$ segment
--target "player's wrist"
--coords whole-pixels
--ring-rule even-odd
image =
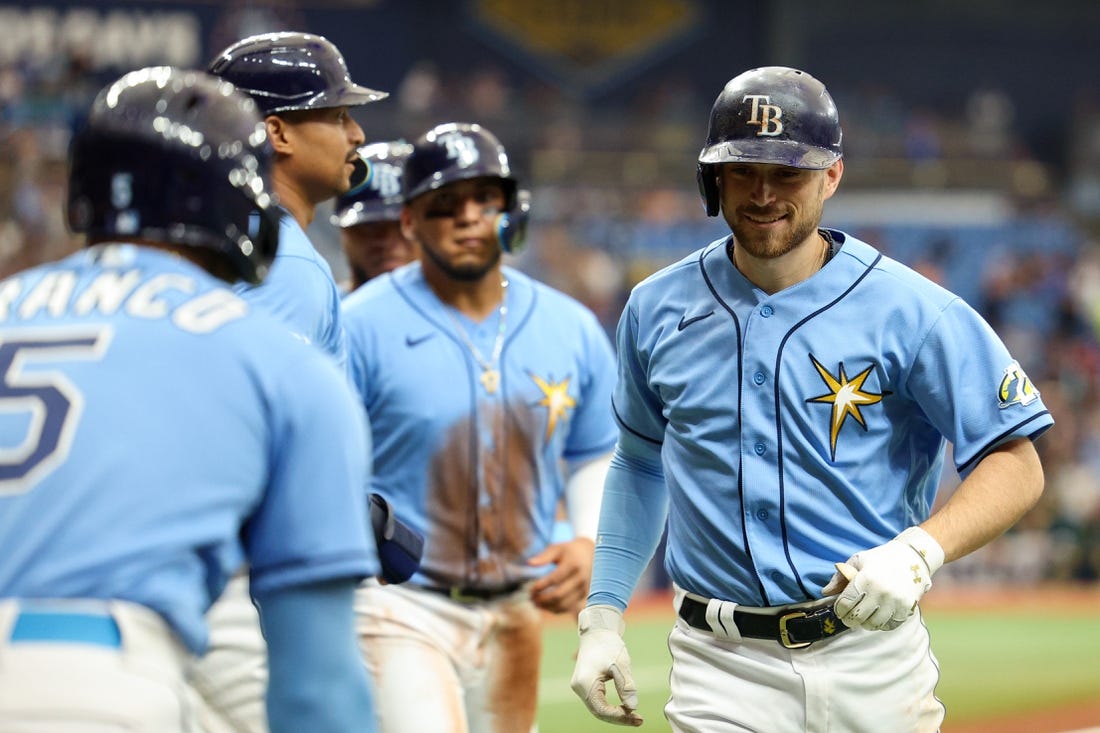
[[[945,563],[945,552],[937,540],[925,530],[918,526],[911,526],[898,535],[896,539],[907,545],[922,559],[926,566],[930,577]]]
[[[585,607],[578,615],[578,633],[582,635],[590,631],[601,630],[611,630],[621,636],[625,630],[625,621],[622,611],[615,606],[599,604]]]

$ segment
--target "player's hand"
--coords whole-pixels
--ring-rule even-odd
[[[537,607],[555,613],[578,613],[584,606],[591,580],[594,546],[592,540],[585,538],[578,538],[565,542],[552,544],[528,561],[529,565],[538,566],[554,564],[553,570],[537,580],[530,587],[531,598]]]
[[[849,627],[860,627],[872,630],[892,630],[904,623],[914,612],[920,599],[931,587],[931,577],[944,563],[944,551],[935,539],[921,528],[915,526],[907,529],[886,544],[854,554],[847,562],[858,572],[848,580],[838,570],[823,589],[824,596],[840,593],[833,607],[839,619]]]
[[[644,719],[635,712],[638,704],[636,686],[633,679],[630,660],[623,638],[625,622],[619,609],[609,605],[595,605],[583,608],[578,618],[580,644],[571,684],[572,690],[580,696],[591,713],[599,719],[609,723],[636,727],[642,725]],[[606,682],[613,681],[621,703],[617,706],[607,702]]]

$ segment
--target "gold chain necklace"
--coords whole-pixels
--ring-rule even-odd
[[[498,329],[490,358],[487,360],[469,337],[465,329],[453,311],[453,307],[448,306],[445,310],[451,319],[462,342],[474,358],[483,371],[478,379],[488,395],[495,394],[499,388],[501,379],[499,364],[503,346],[507,315],[506,294],[509,280],[503,279],[501,283],[502,287],[501,303],[499,309]]]

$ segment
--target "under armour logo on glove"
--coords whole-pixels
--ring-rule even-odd
[[[834,609],[839,619],[850,627],[859,627],[872,630],[892,630],[903,624],[915,611],[921,598],[931,587],[931,576],[943,565],[944,553],[937,541],[923,529],[914,526],[907,529],[886,544],[854,554],[845,564],[838,563],[838,571],[822,591],[826,595],[840,593],[834,605]]]

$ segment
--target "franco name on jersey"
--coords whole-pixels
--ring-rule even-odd
[[[226,288],[210,288],[209,284],[187,274],[176,272],[151,274],[135,269],[101,271],[85,286],[78,288],[79,274],[76,270],[59,269],[48,272],[38,278],[28,275],[13,277],[0,284],[0,323],[8,322],[13,316],[22,322],[41,316],[59,318],[65,316],[109,316],[121,311],[132,317],[144,319],[167,318],[180,329],[195,334],[209,333],[229,322],[242,317],[248,312],[248,305]]]

